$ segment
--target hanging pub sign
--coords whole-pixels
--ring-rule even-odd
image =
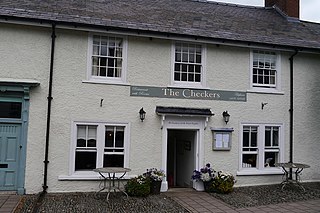
[[[227,101],[232,101],[247,102],[247,93],[245,92],[234,91],[214,90],[202,89],[180,88],[155,87],[143,86],[130,86],[130,96],[150,97],[165,98],[188,99],[214,100]]]

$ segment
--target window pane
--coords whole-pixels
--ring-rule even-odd
[[[180,71],[181,69],[181,65],[177,63],[175,63],[175,71]]]
[[[105,58],[100,58],[100,66],[106,66],[107,59]]]
[[[124,145],[124,128],[122,127],[117,127],[116,130],[115,147],[123,147]]]
[[[197,73],[201,73],[201,65],[195,65],[195,72]]]
[[[77,139],[77,147],[86,147],[86,140],[84,139]]]
[[[194,74],[188,74],[188,81],[194,81]]]
[[[100,36],[93,36],[93,44],[96,45],[100,45]]]
[[[21,118],[21,115],[22,103],[16,102],[0,102],[0,118],[17,118],[15,119]]]
[[[94,57],[92,58],[93,62],[92,60],[93,65],[98,66],[99,66],[99,58],[98,57]]]
[[[102,67],[100,69],[100,76],[106,76],[106,68]]]
[[[107,51],[108,53],[107,49],[108,51],[108,47],[106,46],[101,46],[101,54],[99,55],[106,56],[107,56]]]
[[[195,66],[194,65],[190,65],[188,66],[189,72],[194,73],[195,69]]]
[[[271,146],[271,128],[270,127],[266,127],[265,130],[265,146]]]
[[[103,36],[99,37],[101,38],[101,45],[108,45],[108,37]]]
[[[114,77],[114,68],[108,68],[108,71],[107,76],[110,77]]]
[[[87,147],[96,147],[96,140],[94,139],[89,139],[87,143]]]
[[[257,132],[253,129],[252,128],[251,137],[251,145],[252,147],[256,147],[257,145]]]
[[[265,162],[264,166],[267,167],[275,167],[274,163],[275,164],[277,161],[278,163],[278,153],[274,152],[265,152],[265,157],[264,161],[265,159],[264,163]]]
[[[189,55],[189,61],[190,63],[194,63],[195,61],[195,55],[193,53]]]
[[[76,151],[75,164],[75,169],[76,171],[83,170],[91,170],[96,168],[96,152],[86,152]]]
[[[114,147],[114,128],[112,127],[106,127],[105,138],[105,147]]]
[[[248,130],[244,130],[243,135],[243,147],[249,147],[249,131]]]
[[[180,73],[179,72],[175,72],[174,75],[174,80],[179,81],[180,81]]]
[[[182,79],[180,80],[184,81],[187,81],[187,73],[182,73],[182,77],[181,75]]]
[[[124,155],[115,155],[105,154],[104,156],[103,167],[124,167]]]
[[[188,62],[188,54],[187,53],[183,53],[182,58],[183,63],[184,62]]]
[[[120,77],[121,75],[121,68],[116,68],[116,76],[114,77]]]
[[[97,137],[97,127],[95,126],[88,126],[88,139],[96,139]]]
[[[115,59],[110,59],[109,57],[108,62],[108,67],[114,67],[115,63]]]
[[[187,65],[185,64],[182,65],[182,70],[183,72],[187,72]]]
[[[273,144],[271,145],[275,146],[279,146],[279,127],[273,127]]]
[[[256,167],[257,165],[257,155],[255,154],[243,154],[243,159],[242,166],[245,167]]]
[[[201,75],[199,74],[195,74],[195,82],[200,82],[201,80]]]
[[[201,55],[196,55],[196,63],[201,63]]]
[[[116,57],[122,57],[122,48],[116,48]]]
[[[177,62],[181,62],[181,53],[176,53],[175,56],[175,61]]]
[[[258,80],[257,76],[258,75],[253,75],[253,83],[257,83],[257,78]]]
[[[94,76],[98,76],[98,67],[97,66],[93,66],[92,71],[92,75]]]
[[[100,47],[95,45],[93,47],[93,55],[99,55],[99,51]]]
[[[78,125],[77,128],[77,139],[82,139],[86,140],[86,126],[84,125]]]

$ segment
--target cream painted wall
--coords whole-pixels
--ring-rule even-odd
[[[281,81],[283,94],[247,93],[247,102],[239,102],[130,97],[130,87],[126,85],[116,85],[84,83],[86,79],[87,65],[88,34],[85,32],[57,29],[53,85],[53,95],[51,125],[49,157],[48,180],[48,192],[75,191],[97,191],[99,183],[95,181],[60,181],[58,176],[69,176],[70,163],[71,125],[74,121],[126,122],[130,124],[130,147],[129,166],[132,170],[129,175],[141,174],[148,168],[154,167],[161,168],[162,150],[162,131],[160,127],[160,118],[155,112],[155,106],[170,106],[204,108],[211,108],[215,115],[210,118],[204,137],[204,155],[203,164],[210,162],[216,170],[225,170],[234,174],[238,171],[239,153],[239,129],[242,122],[265,123],[283,123],[285,130],[285,160],[288,161],[289,145],[289,53],[283,53],[281,59]],[[0,38],[0,56],[6,60],[0,60],[1,77],[22,78],[31,78],[40,81],[41,85],[31,91],[30,117],[28,141],[26,176],[26,185],[27,193],[36,193],[42,190],[43,172],[43,159],[45,135],[46,102],[50,56],[50,29],[31,27],[12,26],[2,24]],[[318,76],[319,56],[305,55],[297,55],[295,59],[295,74],[296,102],[295,121],[296,126],[295,139],[297,143],[295,147],[295,159],[311,165],[312,169],[306,170],[303,175],[304,180],[320,180],[318,161],[319,163],[317,140],[320,135],[317,130],[318,117],[317,110],[319,87],[316,80]],[[135,37],[129,37],[128,44],[128,54],[127,81],[130,85],[157,86],[165,87],[170,85],[171,53],[171,41],[167,40]],[[250,87],[249,70],[250,49],[211,45],[207,45],[207,80],[206,84],[210,89],[225,90],[247,91]],[[218,128],[235,128],[232,137],[232,149],[228,151],[212,151],[212,133],[209,127]],[[270,175],[266,176],[237,176],[237,185],[272,183],[279,183],[282,175]],[[145,122],[140,122],[138,112],[142,106],[147,111]],[[226,109],[231,115],[230,122],[226,125],[222,119],[222,113]],[[268,102],[267,106],[261,111],[261,102]],[[100,99],[105,99],[101,108]],[[21,58],[21,62],[17,62],[15,58]],[[308,110],[307,106],[314,106]],[[11,50],[11,54],[6,53]],[[10,69],[10,73],[5,72]]]
[[[0,24],[0,78],[33,79],[40,82],[39,86],[30,90],[30,104],[28,133],[27,146],[26,171],[25,176],[25,185],[27,193],[34,193],[42,190],[43,174],[44,147],[45,137],[46,116],[48,77],[50,62],[50,56],[51,34],[50,29],[35,27],[29,27],[17,25]]]

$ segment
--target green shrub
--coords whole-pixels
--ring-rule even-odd
[[[213,181],[213,188],[215,192],[222,193],[224,194],[232,192],[233,190],[234,183],[236,182],[234,177],[232,174],[225,172],[219,171],[217,175],[215,177]]]
[[[150,193],[150,181],[145,177],[141,175],[137,177],[130,179],[127,183],[125,187],[125,189],[128,195],[130,196],[145,197],[149,195]]]

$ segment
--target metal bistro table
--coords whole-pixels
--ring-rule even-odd
[[[132,170],[128,168],[116,167],[105,167],[101,168],[97,168],[92,171],[97,172],[98,172],[102,178],[102,181],[99,186],[100,190],[99,189],[98,193],[104,191],[102,190],[107,190],[108,192],[107,197],[107,201],[109,200],[109,196],[111,191],[116,192],[116,191],[120,191],[123,192],[128,198],[128,194],[120,188],[120,180],[124,177],[126,173],[131,171]],[[115,175],[118,173],[122,174],[119,176]],[[108,174],[106,175],[103,174]],[[108,185],[107,183],[108,181]]]
[[[275,166],[279,167],[283,167],[282,168],[284,172],[283,180],[281,184],[282,184],[282,189],[281,187],[282,191],[286,185],[291,183],[295,183],[304,191],[305,191],[304,187],[300,184],[301,180],[300,176],[303,169],[307,168],[311,167],[310,166],[306,164],[296,163],[275,163]],[[295,179],[289,179],[289,174],[290,169],[295,169],[294,174],[295,172]]]

